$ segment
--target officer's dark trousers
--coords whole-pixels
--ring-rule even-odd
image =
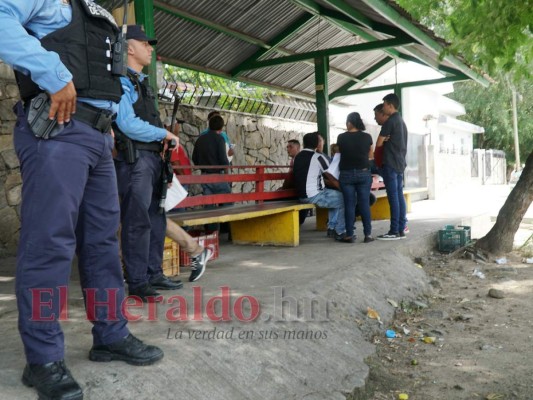
[[[86,302],[87,314],[93,321],[93,343],[98,344],[113,343],[128,335],[127,322],[120,312],[124,296],[123,278],[119,260],[117,233],[119,221],[119,208],[115,172],[111,153],[113,141],[110,135],[105,135],[80,122],[72,120],[57,137],[47,140],[36,139],[28,127],[22,107],[19,103],[16,107],[18,117],[14,134],[15,149],[20,160],[22,179],[21,231],[18,252],[16,279],[16,290],[19,313],[19,329],[24,346],[28,362],[41,364],[64,359],[64,337],[58,319],[80,317],[71,313],[60,315],[60,309],[68,311],[63,301],[69,281],[73,257],[77,253],[81,284]]]
[[[162,262],[166,225],[166,217],[164,213],[159,213],[162,160],[160,154],[140,149],[139,156],[135,163],[127,164],[120,153],[117,157],[115,163],[117,173],[121,211],[121,244],[123,261],[126,269],[128,285],[130,289],[137,288],[144,285],[151,279],[162,275]]]

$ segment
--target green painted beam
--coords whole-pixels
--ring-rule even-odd
[[[199,17],[173,6],[168,5],[158,0],[153,0],[155,8],[175,17],[189,21],[208,29],[210,29],[227,35],[257,46],[268,51],[276,51],[285,54],[293,55],[294,53],[281,48],[274,48],[275,46],[269,44],[259,39],[208,20]],[[351,74],[336,68],[332,68],[331,72],[353,81],[357,80]],[[315,65],[311,62],[308,62],[309,65]]]
[[[248,70],[247,65],[252,62],[256,61],[264,57],[277,50],[276,48],[284,41],[291,37],[301,30],[305,26],[309,23],[316,19],[316,16],[307,14],[297,20],[275,37],[267,44],[271,47],[268,49],[264,48],[257,52],[251,57],[232,70],[231,75],[233,76],[237,76],[243,71]]]
[[[410,39],[399,38],[401,39],[389,39],[378,41],[369,42],[321,50],[272,59],[260,61],[256,61],[249,64],[248,69],[254,69],[261,68],[283,64],[297,62],[316,58],[327,57],[335,55],[365,51],[369,51],[393,47],[405,45],[410,42]]]
[[[327,153],[329,148],[329,88],[328,81],[329,59],[325,56],[315,58],[315,94],[316,100],[315,102],[317,110],[317,125],[319,134],[323,137],[325,143],[324,146]]]
[[[442,52],[443,48],[441,44],[431,38],[405,18],[383,0],[361,0],[385,18],[397,26],[411,36],[415,38],[426,47],[439,54]],[[471,69],[456,58],[450,55],[443,58],[471,79],[486,87],[489,85],[489,81],[485,78]]]
[[[155,37],[155,33],[153,9],[153,0],[134,0],[135,12],[135,21],[137,25],[142,25],[148,37]],[[152,59],[150,65],[145,68],[145,72],[149,77],[149,82],[156,94],[158,89],[157,87],[156,66],[156,50],[152,54]]]
[[[358,36],[367,41],[373,41],[377,40],[376,36],[367,32],[360,27],[356,25],[356,21],[348,20],[346,18],[343,14],[337,13],[332,18],[331,12],[315,3],[311,0],[289,0],[293,3],[304,10],[314,15],[320,16],[333,25],[344,31]],[[385,50],[388,54],[394,57],[398,57],[400,53],[392,49]]]
[[[341,13],[332,14],[332,11],[324,8],[317,4],[312,0],[290,0],[291,2],[310,13],[317,15],[321,15],[325,20],[343,30],[358,36],[365,40],[370,41],[376,40],[376,36],[365,31],[357,25],[357,21],[350,18],[343,14],[339,15]],[[441,72],[445,70],[439,70],[439,64],[436,60],[432,60],[425,54],[413,47],[406,46],[402,50],[409,52],[414,56],[412,60]],[[409,57],[398,51],[393,49],[384,49],[384,51],[392,57],[399,58]],[[458,72],[453,69],[454,74]],[[405,32],[404,36],[408,36]]]
[[[330,95],[330,99],[347,96],[354,95],[384,91],[394,90],[394,91],[403,89],[404,88],[423,86],[435,84],[445,83],[466,80],[471,79],[465,75],[456,75],[458,76],[447,77],[428,80],[409,82],[379,86],[375,87],[360,89],[342,91],[344,92],[337,91]]]
[[[386,58],[375,64],[370,68],[366,70],[357,76],[358,80],[361,81],[365,79],[377,71],[381,68],[385,66],[393,60],[391,57],[386,57]],[[336,97],[336,93],[348,91],[354,84],[354,82],[349,82],[342,86],[332,93],[330,95],[331,99],[332,98]]]

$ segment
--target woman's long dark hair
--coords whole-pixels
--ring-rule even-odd
[[[359,130],[364,131],[366,128],[361,118],[359,113],[355,112],[353,112],[347,115],[347,123],[349,122],[353,127]]]

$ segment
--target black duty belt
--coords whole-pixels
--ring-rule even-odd
[[[103,133],[107,133],[110,132],[112,124],[115,114],[108,110],[101,109],[82,102],[76,102],[76,113],[71,114],[71,118],[87,124],[93,128]],[[27,115],[32,97],[24,101],[24,109]]]
[[[97,108],[86,103],[77,102],[76,107],[76,112],[70,117],[76,120],[87,124],[93,128],[103,133],[106,133],[110,131],[113,120],[114,114],[110,111]]]
[[[149,143],[144,142],[134,141],[135,147],[138,150],[143,150],[148,151],[155,152],[159,153],[163,151],[163,147],[161,142],[147,142]]]

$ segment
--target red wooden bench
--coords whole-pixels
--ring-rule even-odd
[[[233,204],[213,209],[200,209],[176,213],[169,213],[168,217],[181,226],[190,226],[228,222],[230,223],[232,242],[240,244],[257,244],[266,245],[297,246],[299,242],[299,210],[314,209],[315,205],[299,203],[295,189],[279,190],[267,190],[264,183],[271,181],[282,182],[288,175],[289,166],[279,166],[261,165],[259,166],[209,166],[175,167],[175,170],[188,168],[197,169],[223,169],[233,172],[228,174],[179,175],[179,182],[184,185],[227,182],[231,184],[235,182],[254,182],[254,188],[251,192],[239,193],[189,196],[177,206],[180,208],[232,203]],[[327,213],[317,211],[317,227],[324,223]]]
[[[243,193],[234,192],[229,194],[203,195],[189,196],[178,205],[179,208],[185,208],[228,203],[233,204],[213,209],[199,209],[176,213],[169,213],[168,217],[181,226],[192,226],[226,222],[230,223],[231,234],[233,243],[290,246],[297,246],[299,242],[299,211],[306,209],[315,209],[315,205],[299,203],[295,189],[277,190],[269,190],[265,189],[265,183],[273,181],[281,182],[288,176],[289,166],[256,165],[258,166],[174,166],[175,171],[190,168],[194,170],[221,169],[233,172],[227,174],[179,175],[179,182],[184,185],[227,182],[231,184],[237,182],[254,182],[254,191]],[[317,230],[327,230],[327,209],[316,208],[316,222]],[[383,184],[375,178],[373,182],[372,190],[378,189]]]

